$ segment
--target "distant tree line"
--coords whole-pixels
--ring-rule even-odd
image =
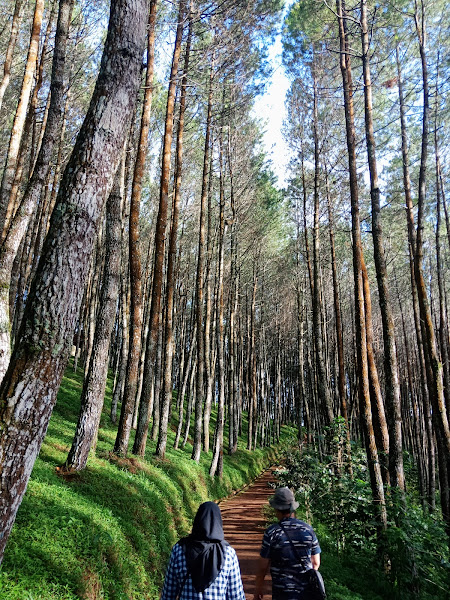
[[[293,4],[285,21],[284,62],[291,81],[288,102],[287,135],[295,149],[287,193],[296,230],[294,240],[299,318],[299,356],[302,398],[316,397],[321,431],[339,414],[344,418],[348,433],[346,456],[350,458],[350,440],[358,439],[365,443],[373,497],[379,507],[380,528],[387,528],[389,502],[394,490],[402,497],[417,481],[406,480],[404,457],[412,457],[424,511],[436,511],[437,490],[444,521],[450,522],[449,469],[450,465],[449,402],[450,386],[448,309],[450,232],[446,199],[448,161],[442,158],[447,155],[448,83],[446,68],[448,23],[444,18],[444,4],[421,2],[374,5],[366,0],[350,5],[340,0],[333,4],[304,1]]]

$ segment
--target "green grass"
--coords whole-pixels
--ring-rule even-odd
[[[90,456],[87,469],[78,474],[64,477],[58,474],[56,468],[64,462],[71,445],[79,409],[82,375],[68,369],[59,392],[58,401],[7,546],[0,574],[0,599],[5,600],[138,600],[154,600],[158,598],[164,572],[171,547],[179,537],[187,533],[199,504],[205,500],[222,498],[246,484],[277,458],[282,447],[259,449],[251,453],[245,450],[245,439],[240,439],[238,452],[232,456],[224,455],[224,478],[211,480],[208,474],[212,453],[203,453],[199,465],[190,459],[192,447],[189,443],[184,450],[173,450],[174,425],[171,430],[165,460],[158,460],[154,457],[155,443],[149,440],[145,461],[131,456],[127,459],[118,459],[111,455],[117,429],[109,422],[111,388],[107,388],[105,408],[102,417],[96,456]],[[291,432],[287,429],[283,432],[284,446],[291,440]]]

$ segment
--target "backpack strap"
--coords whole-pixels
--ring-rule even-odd
[[[326,594],[323,579],[321,575],[318,570],[313,569],[306,571],[309,578],[309,591],[313,593],[315,598],[320,598],[320,600],[326,599]],[[295,555],[300,562],[303,562],[294,544],[291,537],[288,532],[283,526],[281,522],[279,524],[281,529],[286,535],[291,545]]]
[[[297,549],[294,544],[291,537],[288,532],[286,528],[283,526],[281,522],[279,522],[279,525],[282,530],[288,539],[291,545],[293,550],[296,557],[300,562],[300,564],[303,560],[298,553]]]

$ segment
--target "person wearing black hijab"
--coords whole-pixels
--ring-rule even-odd
[[[200,506],[194,519],[192,530],[188,536],[183,538],[173,547],[166,574],[161,600],[245,600],[238,560],[234,549],[225,541],[222,522],[222,518],[219,506],[213,502],[205,502]]]

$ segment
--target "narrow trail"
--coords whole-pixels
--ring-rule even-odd
[[[252,484],[236,495],[220,503],[223,520],[224,531],[226,540],[235,548],[239,559],[246,600],[252,600],[254,592],[254,583],[262,538],[266,523],[262,509],[268,504],[268,497],[273,494],[273,490],[268,484],[275,481],[274,468],[266,471]],[[271,600],[271,581],[268,573],[265,583],[264,596],[265,600]]]

